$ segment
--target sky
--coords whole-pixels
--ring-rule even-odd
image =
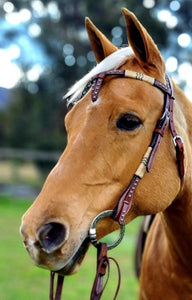
[[[44,70],[42,66],[46,63],[48,59],[38,43],[36,42],[35,38],[41,34],[41,30],[40,26],[36,23],[31,23],[32,13],[27,9],[22,9],[16,12],[14,6],[11,2],[8,1],[4,3],[3,8],[5,12],[5,17],[0,19],[0,24],[1,32],[11,31],[12,28],[19,33],[15,38],[13,37],[9,41],[1,35],[0,40],[0,45],[4,45],[4,47],[0,49],[0,87],[10,89],[16,86],[21,81],[24,76],[30,81],[37,81]],[[21,58],[24,64],[31,65],[31,69],[30,69],[24,74],[20,66],[20,62]],[[32,1],[35,2],[41,2],[39,1]]]

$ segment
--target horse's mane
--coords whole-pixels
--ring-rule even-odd
[[[77,102],[81,97],[82,93],[89,82],[94,76],[102,72],[108,71],[112,69],[116,69],[123,65],[129,56],[133,54],[133,50],[129,47],[125,47],[116,51],[110,55],[108,56],[98,64],[87,74],[81,79],[72,86],[64,97],[64,99],[67,99],[67,104],[73,104]]]

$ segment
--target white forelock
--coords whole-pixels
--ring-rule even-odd
[[[72,86],[68,92],[63,98],[67,99],[68,104],[76,102],[80,97],[81,96],[84,89],[89,81],[96,75],[102,72],[108,71],[113,69],[117,69],[122,65],[123,65],[128,58],[128,56],[132,55],[133,53],[132,49],[130,47],[126,47],[118,50],[108,56],[98,64],[87,74],[81,79]]]

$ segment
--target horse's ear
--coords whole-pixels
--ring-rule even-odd
[[[95,56],[96,60],[98,63],[102,61],[103,59],[117,50],[117,47],[112,44],[98,29],[90,20],[91,19],[87,18],[85,19],[86,25],[86,27],[88,34],[91,46],[92,49]]]
[[[128,41],[133,50],[136,57],[141,67],[146,68],[150,67],[154,68],[158,71],[162,72],[162,68],[164,65],[163,60],[159,51],[157,47],[151,37],[146,30],[141,24],[133,13],[124,8],[123,7],[122,11],[126,21],[126,25],[127,31]]]

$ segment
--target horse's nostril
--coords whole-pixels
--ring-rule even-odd
[[[48,253],[54,252],[56,250],[62,245],[66,238],[67,232],[63,224],[54,222],[53,222],[46,224],[40,229],[38,234],[39,242],[44,251]]]

